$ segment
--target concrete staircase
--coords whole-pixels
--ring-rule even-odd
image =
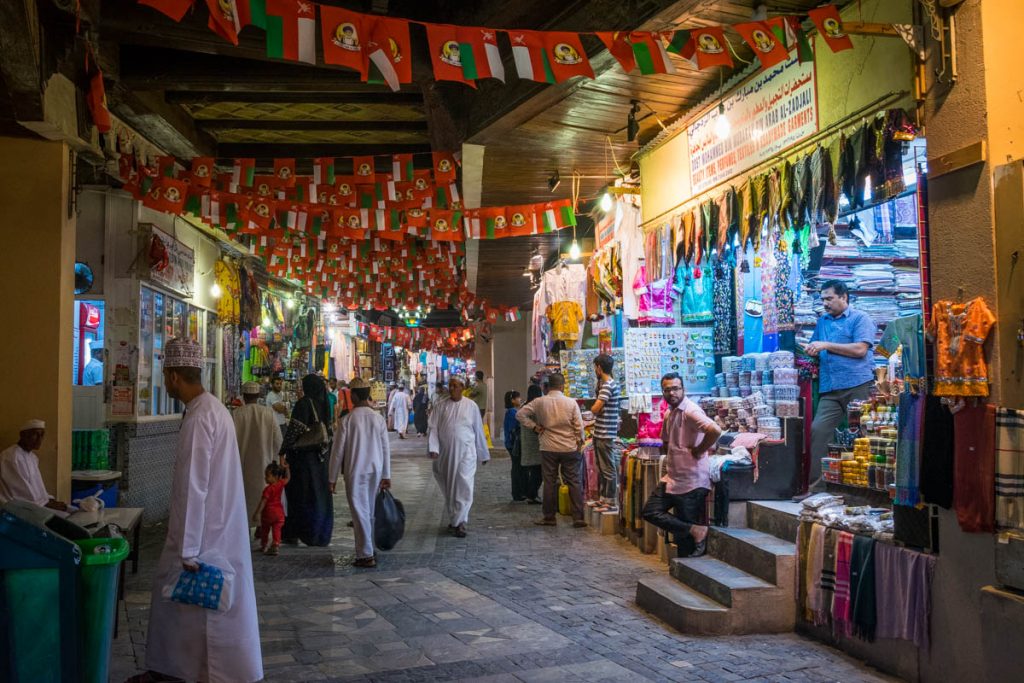
[[[793,630],[796,616],[795,589],[796,553],[797,504],[777,501],[757,502],[749,501],[745,512],[749,528],[710,528],[707,555],[699,558],[675,558],[675,546],[666,542],[663,556],[669,563],[669,575],[641,579],[637,584],[636,604],[682,632],[706,635],[785,632]]]

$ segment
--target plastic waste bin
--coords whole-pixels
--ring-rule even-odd
[[[79,596],[78,578],[81,549],[64,534],[86,538],[89,532],[54,515],[52,510],[14,500],[0,507],[0,681],[52,683],[79,680],[78,632]]]
[[[0,507],[0,681],[13,683],[106,682],[108,678],[120,563],[129,555],[129,545],[124,538],[91,538],[85,529],[54,514],[52,510],[15,500]]]
[[[109,676],[109,667],[117,599],[118,580],[120,565],[129,553],[129,544],[124,538],[101,538],[75,541],[81,552],[80,577],[80,610],[79,629],[80,677],[83,682],[107,683]]]

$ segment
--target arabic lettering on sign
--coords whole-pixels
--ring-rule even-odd
[[[744,171],[817,132],[818,124],[814,62],[801,64],[795,55],[786,62],[764,71],[755,78],[739,88],[723,102],[732,132],[725,140],[719,140],[713,130],[719,109],[714,108],[687,128],[692,190],[694,194],[702,192]]]

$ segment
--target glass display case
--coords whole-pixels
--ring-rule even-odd
[[[180,414],[185,406],[169,396],[164,388],[162,357],[164,347],[168,340],[177,337],[186,337],[198,341],[204,350],[203,385],[209,388],[213,386],[217,344],[216,333],[216,315],[192,305],[184,301],[146,286],[142,286],[140,300],[140,345],[138,383],[138,415],[142,417]]]

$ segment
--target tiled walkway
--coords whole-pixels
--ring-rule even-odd
[[[431,475],[423,440],[393,438],[393,479],[395,495],[406,505],[407,535],[395,550],[381,554],[377,570],[353,570],[351,531],[344,495],[336,496],[335,542],[327,549],[283,547],[280,557],[254,556],[264,664],[268,681],[486,681],[490,683],[558,681],[889,681],[831,648],[795,635],[700,638],[680,635],[638,610],[632,602],[638,577],[668,570],[655,558],[643,555],[623,540],[569,527],[543,528],[531,524],[539,508],[509,501],[507,456],[478,469],[475,502],[466,540],[449,536],[441,519],[441,497]],[[141,667],[144,657],[150,576],[163,538],[164,526],[145,529],[142,567],[138,576],[129,576],[120,636],[115,642],[112,681],[120,681]]]

